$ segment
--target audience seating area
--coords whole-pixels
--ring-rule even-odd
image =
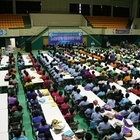
[[[16,28],[23,28],[24,27],[24,23],[22,17],[22,15],[18,15],[6,14],[0,14],[0,27],[1,29]]]
[[[101,28],[116,29],[125,29],[127,25],[128,21],[128,18],[114,17],[99,16],[86,16],[86,19],[91,23],[93,27],[97,28]]]
[[[1,71],[4,80],[1,85],[1,95],[0,99],[3,101],[7,99],[8,95],[8,115],[7,114],[7,102],[2,102],[1,108],[5,110],[5,114],[9,119],[9,137],[13,140],[17,139],[26,135],[25,140],[31,139],[31,135],[33,136],[32,140],[52,140],[61,139],[62,135],[68,132],[73,132],[73,140],[81,140],[88,134],[90,135],[90,139],[102,139],[106,135],[113,137],[116,131],[116,125],[118,125],[121,137],[121,140],[124,139],[128,140],[131,139],[135,140],[140,139],[140,115],[139,111],[140,97],[140,86],[139,81],[140,71],[139,67],[140,63],[140,56],[136,55],[128,56],[127,50],[123,49],[118,50],[110,50],[110,53],[104,50],[91,50],[86,49],[84,50],[80,49],[76,51],[67,49],[64,51],[60,50],[56,52],[54,51],[40,52],[36,53],[22,54],[18,52],[17,59],[11,54],[9,54],[8,59],[3,56],[3,61],[8,62],[8,66],[4,69],[8,71],[2,70]],[[108,131],[110,133],[99,133],[103,125],[99,125],[103,123],[106,115],[109,124]],[[55,126],[52,122],[55,122],[54,118],[62,122],[61,126],[63,131],[56,135]],[[132,130],[133,135],[129,137],[122,135],[124,126]],[[5,130],[1,132],[5,135],[5,140],[8,140],[7,127],[7,118],[5,117]],[[124,122],[125,118],[133,122],[133,125],[128,127]],[[77,135],[77,129],[82,129],[82,133]],[[119,119],[115,117],[118,113],[123,119]],[[29,119],[28,121],[24,114],[29,115]],[[20,76],[17,80],[16,77],[18,72]],[[28,122],[28,128],[26,128],[25,122]],[[3,90],[2,86],[9,87]],[[23,98],[25,98],[24,105],[22,104]],[[123,114],[124,111],[127,111],[127,114]],[[133,50],[137,55],[137,50]],[[17,97],[22,96],[22,99]],[[19,132],[17,137],[16,132]],[[124,57],[121,57],[122,53]],[[138,116],[136,120],[135,116]],[[90,140],[86,138],[85,140]],[[135,115],[131,115],[135,113]]]

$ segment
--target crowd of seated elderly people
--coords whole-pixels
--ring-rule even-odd
[[[37,60],[31,52],[28,57],[30,57],[34,67],[39,75],[40,75],[44,82],[41,88],[48,88],[52,96],[58,105],[62,113],[69,124],[74,121],[75,114],[80,111],[83,117],[84,116],[87,120],[95,122],[98,132],[101,133],[104,129],[104,127],[109,126],[106,128],[110,129],[110,125],[108,122],[108,118],[102,118],[101,111],[101,107],[97,106],[87,101],[87,97],[80,94],[80,89],[75,85],[76,79],[83,79],[84,83],[83,85],[86,90],[90,90],[106,102],[112,108],[116,110],[122,114],[126,118],[131,119],[133,123],[137,123],[139,120],[139,105],[140,101],[136,99],[136,104],[131,107],[131,102],[129,99],[129,91],[124,95],[121,90],[117,89],[115,86],[111,86],[109,82],[115,82],[121,86],[128,87],[133,86],[129,90],[135,94],[139,95],[139,86],[138,82],[139,70],[137,69],[139,62],[135,60],[132,63],[130,59],[126,57],[122,59],[122,54],[127,55],[128,52],[115,51],[111,52],[102,50],[90,51],[91,50],[83,51],[85,50],[73,51],[67,50],[64,52],[47,52],[54,60],[50,62],[46,55],[45,57],[42,53],[38,52],[38,59],[45,67],[49,75],[45,74],[45,71],[41,67],[40,63],[37,62]],[[37,95],[34,90],[32,80],[34,77],[30,76],[28,72],[25,69],[23,77],[23,83],[24,87],[28,87],[25,91],[31,111],[31,115],[34,126],[37,131],[42,132],[42,128],[40,131],[39,130],[40,123],[45,130],[45,131],[51,129],[50,125],[46,123],[37,99]],[[55,66],[57,65],[65,71],[68,71],[74,78],[74,83],[67,82],[64,88],[65,96],[58,89],[64,81],[63,76]],[[111,140],[115,138],[122,138],[123,136],[121,133],[120,128],[116,127],[114,133],[108,138]],[[106,84],[95,81],[98,76],[103,77],[107,81]],[[52,79],[59,84],[53,86],[53,88],[48,87],[46,83],[52,83]],[[22,54],[19,54],[19,69],[23,69],[20,64],[22,61]],[[117,73],[116,69],[120,69],[123,73]],[[99,76],[95,75],[97,70],[100,74]],[[69,103],[69,101],[72,101],[73,109]],[[130,63],[134,67],[131,67],[127,64]],[[114,68],[110,69],[108,65]],[[102,61],[105,65],[101,65]],[[21,65],[24,66],[24,61]],[[134,58],[138,57],[137,54]],[[73,118],[70,121],[71,116]],[[11,97],[14,95],[10,95]],[[51,77],[51,79],[48,78]]]
[[[121,90],[118,89],[114,86],[110,87],[110,82],[114,82],[113,81],[122,86],[129,86],[133,85],[133,86],[137,87],[137,91],[139,89],[139,85],[137,81],[137,76],[139,76],[139,70],[135,69],[138,67],[138,63],[135,59],[132,65],[133,65],[133,67],[129,67],[128,62],[130,61],[128,57],[126,63],[126,58],[122,58],[121,54],[127,55],[127,52],[122,52],[118,51],[110,53],[108,51],[98,50],[94,52],[90,51],[85,51],[81,50],[78,52],[68,51],[67,49],[66,53],[70,56],[66,55],[65,57],[65,52],[60,52],[54,53],[48,52],[49,55],[54,58],[55,66],[57,60],[57,62],[62,61],[63,65],[64,65],[63,68],[68,71],[72,74],[76,71],[77,72],[79,72],[79,76],[82,76],[86,84],[83,86],[85,86],[85,90],[91,90],[100,97],[106,97],[106,101],[108,105],[109,105],[114,109],[120,111],[121,114],[125,117],[131,119],[134,123],[139,121],[139,100],[136,100],[136,104],[134,108],[132,110],[131,106],[131,102],[129,99],[129,90],[128,92],[124,97],[124,95]],[[94,109],[93,103],[90,104],[87,100],[86,96],[82,97],[80,94],[80,90],[72,84],[68,83],[64,88],[66,95],[72,99],[74,106],[79,110],[83,112],[85,112],[85,116],[89,116],[87,118],[98,122],[97,127],[102,118],[98,117],[101,119],[97,120],[93,117],[97,115],[92,114],[94,113],[96,114],[99,113],[100,115],[100,109],[98,108]],[[95,75],[95,71],[99,71],[100,75],[106,77],[107,83],[108,84],[98,83],[99,82],[94,83],[94,81],[97,76]],[[85,59],[86,66],[79,61],[81,63],[77,63],[77,60],[81,60],[79,59]],[[48,69],[55,70],[52,63],[48,66]],[[39,52],[37,57],[42,57],[43,59],[44,55]],[[117,73],[115,69],[119,69],[123,71],[122,73]],[[56,78],[60,77],[59,73],[56,72]],[[108,64],[114,68],[111,70],[109,69]],[[92,57],[91,61],[86,61],[89,57]],[[103,67],[100,62],[104,62],[105,64]],[[135,115],[137,117],[134,117],[134,113]],[[131,89],[130,89],[131,92],[133,90]],[[103,54],[102,56],[99,54]],[[133,57],[137,57],[137,55]],[[117,131],[114,135],[116,135]],[[130,50],[133,51],[134,53],[134,50]]]
[[[9,137],[14,140],[19,139],[19,140],[23,138],[23,139],[27,140],[27,138],[26,137],[22,135],[22,124],[23,108],[21,104],[20,106],[20,104],[17,97],[18,87],[18,81],[16,77],[17,69],[16,71],[15,64],[15,58],[13,54],[11,53],[8,54],[9,57],[9,61],[7,62],[8,64],[8,71],[6,75],[5,74],[5,79],[3,80],[8,81],[9,81],[9,84],[7,89],[8,97],[8,108],[9,112],[8,110],[9,120],[9,135],[10,133]]]

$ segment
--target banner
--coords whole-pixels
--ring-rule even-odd
[[[131,30],[129,29],[115,29],[114,32],[116,34],[130,34],[131,32]]]
[[[8,35],[7,34],[7,30],[0,30],[0,36]]]
[[[83,33],[81,32],[49,32],[48,35],[49,41],[49,45],[58,44],[75,43],[81,43],[82,41]]]

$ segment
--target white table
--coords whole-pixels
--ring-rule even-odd
[[[96,95],[91,91],[87,91],[80,85],[78,85],[78,88],[82,91],[79,93],[83,96],[87,96],[89,102],[91,103],[95,100],[97,100],[99,105],[102,106],[106,103],[103,101]],[[128,138],[130,137],[125,137],[125,139],[130,140],[135,140],[140,139],[140,131],[136,128],[134,126],[130,128],[133,132],[133,133],[132,137]],[[113,118],[112,120],[109,120],[109,124],[110,123],[112,127],[114,127],[114,123],[117,122],[118,122],[122,125],[124,125],[123,121],[121,121],[117,119]],[[115,112],[113,109],[111,112],[109,111],[105,111],[103,114],[103,115],[107,113],[107,112],[113,113],[111,114],[115,114]]]
[[[0,112],[1,116],[0,114],[0,125],[1,123],[0,128],[0,134],[3,133],[9,132],[8,131],[8,109],[1,109]],[[5,140],[4,138],[3,140]],[[1,138],[1,140],[2,140],[2,139]]]
[[[9,140],[9,136],[8,132],[3,132],[5,133],[0,133],[0,140]]]
[[[9,85],[9,81],[5,81],[4,78],[5,80],[5,76],[8,72],[8,70],[3,70],[1,71],[0,72],[0,80],[1,78],[0,83],[0,87],[7,87]]]
[[[2,58],[0,66],[0,68],[4,68],[8,67],[8,65],[9,57],[5,55],[3,55]]]
[[[0,95],[0,110],[3,109],[7,109],[8,108],[7,97],[8,99],[7,93],[3,93],[1,94]]]
[[[69,126],[65,120],[57,105],[54,107],[53,108],[51,103],[49,104],[41,104],[42,110],[46,120],[48,124],[51,124],[52,120],[55,119],[62,121],[65,125],[65,127],[63,131],[64,132],[58,133],[60,134],[55,134],[55,132],[51,129],[50,131],[52,136],[54,140],[61,140],[62,139],[61,135],[65,132],[69,130],[71,130]],[[75,138],[71,139],[74,140],[75,140]]]
[[[116,73],[120,74],[121,73],[125,73],[125,72],[117,68],[116,67],[116,71],[115,69]],[[109,67],[109,70],[113,70],[114,66],[113,68],[112,66],[108,64],[107,66]],[[103,62],[100,64],[103,66],[105,66],[105,63]]]
[[[24,61],[24,65],[27,66],[32,66],[32,62],[29,56],[27,55],[29,54],[23,54],[22,57]]]
[[[59,71],[61,72],[58,73],[63,75],[63,79],[66,80],[70,79],[74,79],[73,75],[72,77],[71,74],[67,71],[63,72],[65,71],[61,71],[61,69],[60,70],[58,66],[53,66]]]
[[[54,101],[52,97],[48,91],[49,94],[46,96],[39,97],[39,94],[37,97],[38,101],[39,100],[42,98],[46,99],[45,100],[45,102],[43,103],[38,102],[41,104],[51,103],[55,102]],[[45,90],[49,90],[47,89],[39,89],[39,90],[41,93]],[[38,94],[37,90],[34,91]]]
[[[53,58],[46,53],[44,51],[43,55],[47,57],[50,63],[53,61]]]
[[[38,74],[36,70],[31,70],[31,68],[27,68],[25,69],[29,74],[30,76],[34,77],[32,80],[33,83],[35,84],[39,83],[43,83],[43,80],[39,78],[42,76]],[[25,70],[22,70],[22,74],[23,72]]]

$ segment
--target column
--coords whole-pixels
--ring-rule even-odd
[[[113,0],[111,2],[111,17],[113,17],[113,8],[114,4],[113,6]]]
[[[16,13],[16,0],[12,0],[13,12],[14,16]]]
[[[90,16],[92,16],[93,9],[93,5],[91,3],[90,5]]]
[[[130,9],[130,17],[132,18],[136,18],[138,14],[138,0],[133,0],[132,3],[132,5]]]

